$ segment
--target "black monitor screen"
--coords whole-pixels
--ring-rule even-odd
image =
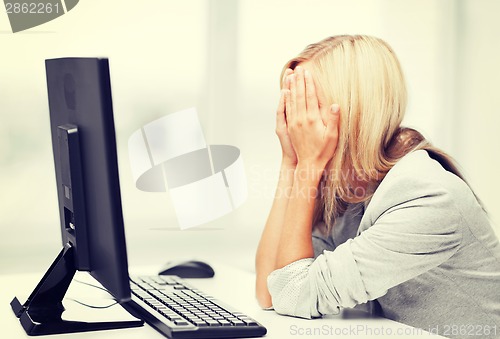
[[[120,194],[115,135],[108,60],[93,58],[63,58],[46,60],[46,67],[51,129],[63,245],[70,243],[76,250],[76,269],[87,271],[112,293],[118,301],[130,300],[130,292],[123,220]],[[67,137],[77,135],[78,147],[71,146],[68,150]],[[69,159],[80,164],[68,171]]]

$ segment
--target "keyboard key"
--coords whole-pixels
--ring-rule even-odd
[[[223,326],[231,326],[231,322],[230,322],[226,320],[218,320],[219,323]]]
[[[218,321],[211,319],[207,319],[206,322],[209,326],[221,326],[221,325]]]
[[[152,277],[152,280],[156,283],[154,284],[162,285],[166,285],[167,283],[159,276],[155,277]]]
[[[244,322],[247,326],[256,326],[259,324],[256,321],[250,318],[240,318],[240,320]]]
[[[205,321],[201,320],[195,320],[194,319],[193,324],[199,327],[207,327],[208,325]]]

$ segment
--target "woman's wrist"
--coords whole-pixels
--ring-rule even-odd
[[[297,160],[295,159],[290,158],[284,155],[283,155],[281,164],[281,168],[284,169],[295,169],[297,165]]]
[[[293,162],[288,160],[283,159],[282,163],[281,164],[279,176],[279,186],[282,187],[291,187],[293,183],[295,170],[297,165]]]
[[[299,161],[295,169],[295,180],[307,181],[312,184],[318,184],[322,177],[325,170],[325,165],[315,162],[303,162]]]

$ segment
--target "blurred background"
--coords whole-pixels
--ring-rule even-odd
[[[280,147],[274,132],[275,114],[279,93],[279,75],[284,64],[309,44],[336,34],[370,34],[386,40],[400,58],[409,90],[409,104],[404,124],[418,129],[435,144],[456,158],[473,188],[484,203],[499,235],[500,214],[498,169],[500,165],[500,93],[500,38],[500,2],[495,0],[271,0],[151,0],[135,1],[113,0],[82,0],[74,9],[58,19],[24,32],[12,34],[6,13],[0,12],[0,272],[45,271],[61,248],[45,77],[44,59],[73,56],[108,57],[110,62],[123,208],[130,264],[160,266],[171,258],[214,258],[252,271],[256,246],[272,202],[280,161]],[[168,194],[142,192],[136,189],[131,175],[127,150],[128,136],[146,123],[173,112],[193,106],[197,108],[208,144],[231,144],[240,148],[248,181],[249,197],[236,211],[201,227],[181,232]]]

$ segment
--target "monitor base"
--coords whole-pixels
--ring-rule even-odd
[[[20,303],[16,296],[10,304],[13,311],[20,321],[27,334],[32,336],[41,335],[69,333],[135,327],[143,326],[143,320],[138,320],[103,322],[85,322],[62,320],[62,314],[65,310],[62,301],[76,272],[74,262],[75,260],[73,247],[68,243],[61,251],[50,267],[24,304]]]

